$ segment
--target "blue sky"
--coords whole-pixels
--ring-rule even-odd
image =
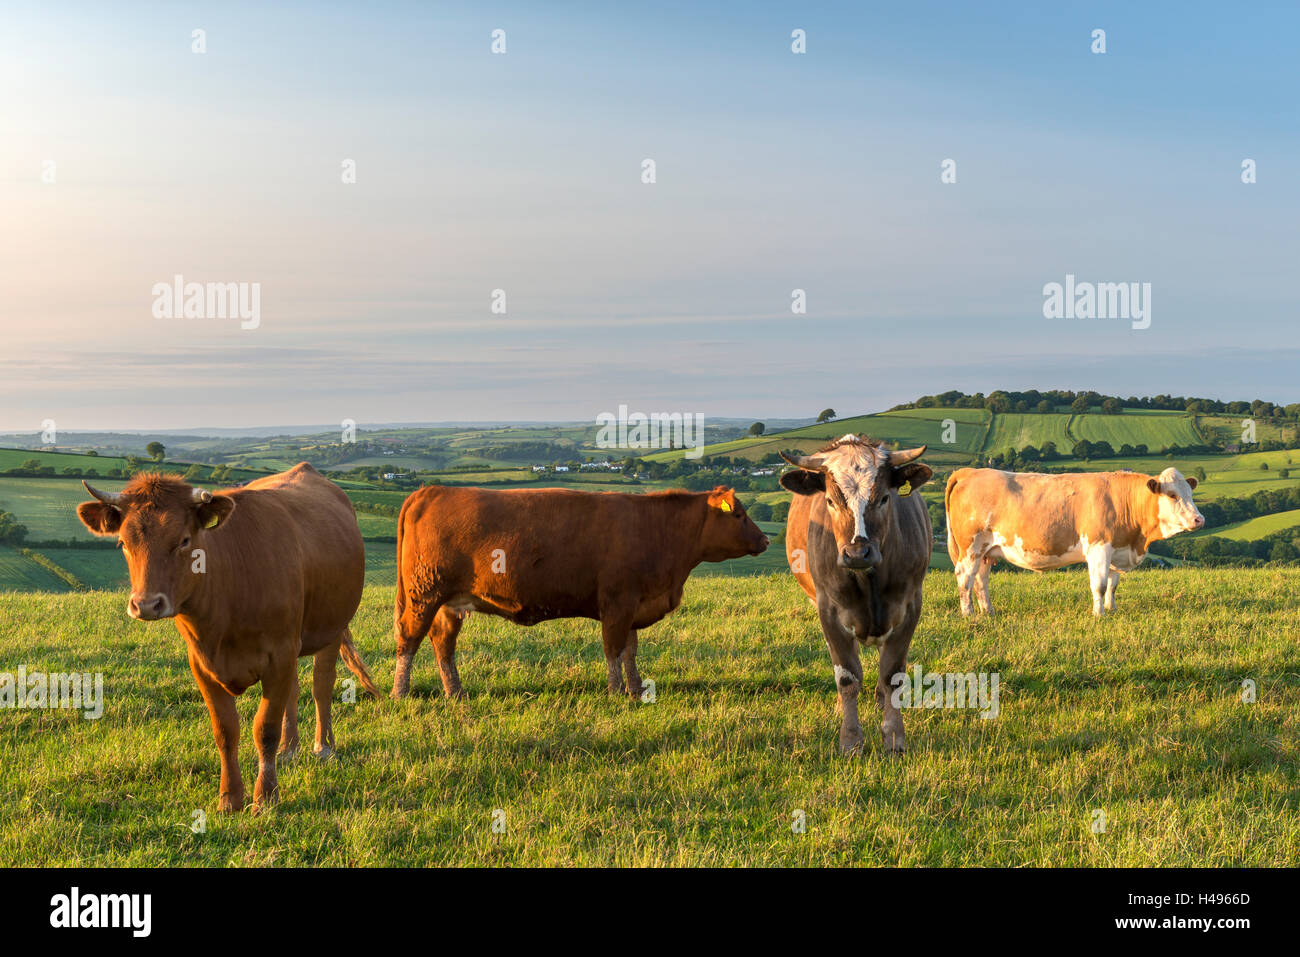
[[[721,5],[144,4],[24,5],[8,5],[0,46],[0,277],[0,429],[160,428],[461,419],[589,420],[624,403],[633,409],[761,418],[869,411],[926,393],[1037,387],[1299,401],[1295,276],[1300,167],[1293,44],[1300,15],[1287,5],[1057,4]],[[1138,331],[1122,320],[1045,320],[1042,287],[1070,273],[1085,281],[1152,283],[1152,327]],[[150,290],[178,273],[193,281],[261,283],[261,325],[248,331],[231,319],[156,319]],[[808,314],[790,313],[794,288],[807,290]],[[506,290],[507,314],[489,312],[492,289]],[[792,29],[807,31],[807,54],[790,52]],[[1257,161],[1258,183],[1241,183],[1242,159]],[[940,162],[955,159],[957,183],[940,183]],[[656,160],[657,183],[640,182],[642,159]],[[506,30],[507,54],[489,52],[495,28]],[[1090,52],[1093,29],[1106,30],[1107,53]],[[342,160],[356,160],[357,183],[341,183]],[[194,28],[206,30],[207,53],[190,52]]]

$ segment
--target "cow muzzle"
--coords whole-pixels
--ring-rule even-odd
[[[855,537],[849,544],[841,549],[839,559],[841,567],[853,569],[870,569],[875,567],[881,562],[881,551],[876,543],[861,537]]]
[[[169,597],[161,593],[155,593],[147,595],[133,593],[130,597],[128,604],[128,615],[138,620],[149,621],[172,617],[174,613],[172,603]]]

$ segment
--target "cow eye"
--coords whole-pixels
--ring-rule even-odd
[[[1176,500],[1177,498],[1176,494],[1172,493],[1167,493],[1169,498],[1172,500]]]
[[[183,549],[187,548],[190,544],[190,537],[186,536],[180,541],[178,548]]]

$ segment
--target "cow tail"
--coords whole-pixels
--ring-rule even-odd
[[[369,674],[363,659],[353,641],[350,629],[344,629],[340,646],[340,655],[345,665],[360,681],[365,691],[374,697],[379,698],[380,694]]]
[[[408,496],[401,506],[397,523],[396,538],[396,592],[394,606],[394,641],[400,645],[402,636],[400,625],[406,609],[407,599],[403,573],[403,544],[405,520],[405,516],[411,497]]]
[[[949,476],[945,489],[944,503],[948,553],[955,567],[960,557],[953,535],[953,525],[950,501],[958,480],[958,473],[963,470],[956,470]]]

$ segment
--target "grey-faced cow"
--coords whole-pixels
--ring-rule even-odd
[[[920,495],[915,493],[932,475],[931,469],[918,461],[926,447],[894,452],[864,436],[848,434],[810,456],[784,459],[797,468],[781,476],[781,484],[794,493],[786,535],[787,558],[797,581],[815,605],[831,657],[842,715],[840,745],[845,754],[860,749],[863,739],[857,700],[864,681],[858,644],[880,648],[876,700],[883,713],[882,732],[885,748],[900,753],[907,747],[901,715],[892,698],[895,675],[904,675],[910,642],[921,613],[923,580],[928,567],[932,541],[931,519]]]

